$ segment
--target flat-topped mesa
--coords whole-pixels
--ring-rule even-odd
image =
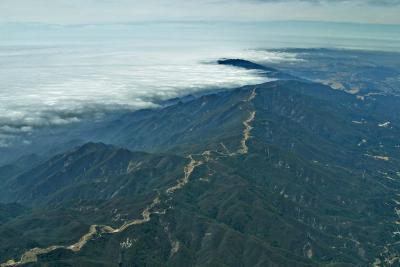
[[[221,59],[217,61],[218,64],[223,65],[229,65],[242,68],[249,69],[254,69],[268,71],[272,71],[277,72],[278,70],[259,64],[247,60],[239,59]]]
[[[252,62],[247,60],[239,59],[221,59],[217,61],[218,64],[223,65],[231,66],[241,68],[248,70],[255,70],[260,71],[265,73],[267,77],[272,79],[293,80],[302,80],[302,79],[281,71],[274,68],[268,67],[267,66]]]

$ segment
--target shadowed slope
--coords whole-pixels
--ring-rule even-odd
[[[119,261],[122,265],[149,266],[361,266],[375,264],[396,266],[398,253],[397,220],[400,168],[398,146],[399,127],[394,119],[388,128],[383,111],[377,112],[375,103],[358,99],[352,95],[332,90],[324,85],[299,81],[278,81],[257,86],[247,87],[203,97],[155,111],[140,111],[120,120],[121,125],[113,131],[116,142],[134,147],[139,146],[170,151],[165,154],[137,153],[101,145],[98,153],[91,154],[90,144],[66,155],[62,155],[20,177],[22,191],[16,190],[16,200],[28,201],[31,192],[38,192],[36,207],[53,202],[65,208],[89,209],[79,217],[86,222],[85,227],[75,239],[43,244],[50,245],[61,244],[62,248],[56,248],[37,256],[38,264],[98,266],[117,266]],[[60,188],[83,181],[102,186],[92,187],[81,201],[73,201],[35,189],[42,180],[57,181],[57,176],[67,181]],[[120,185],[137,181],[131,190],[117,192]],[[63,165],[77,151],[75,163]],[[124,219],[115,221],[111,220],[117,213]],[[104,211],[118,209],[116,214]],[[122,215],[130,209],[129,217]],[[172,156],[172,152],[186,157]]]

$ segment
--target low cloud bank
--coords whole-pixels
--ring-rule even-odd
[[[141,51],[119,50],[89,52],[85,46],[80,52],[79,48],[47,47],[23,47],[8,51],[4,46],[0,54],[3,62],[0,67],[0,148],[12,145],[14,141],[29,143],[29,136],[38,128],[74,123],[87,118],[100,118],[104,113],[125,110],[135,110],[156,107],[159,101],[165,100],[211,89],[232,88],[249,84],[258,84],[270,80],[257,71],[246,70],[204,62],[214,60],[216,55],[189,53],[178,51],[155,55],[153,51]],[[253,60],[273,61],[286,60],[297,60],[294,54],[257,51],[245,51],[239,53],[225,54],[229,56],[240,56]]]

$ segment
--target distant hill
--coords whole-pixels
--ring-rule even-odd
[[[269,67],[259,64],[247,60],[239,59],[221,59],[216,62],[221,65],[228,65],[240,68],[242,68],[250,70],[257,70],[265,72],[266,76],[270,78],[282,79],[295,80],[301,80],[300,78],[278,70],[274,68]]]

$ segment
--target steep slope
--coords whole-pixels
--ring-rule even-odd
[[[14,161],[11,162],[11,163],[0,166],[0,181],[2,182],[12,177],[22,173],[27,170],[40,163],[42,159],[39,155],[33,154],[29,154],[24,156],[23,156]]]
[[[364,266],[369,265],[386,266],[398,264],[398,218],[400,168],[398,138],[400,132],[397,119],[386,123],[389,117],[383,112],[384,104],[358,98],[319,84],[292,80],[274,82],[201,97],[185,103],[180,103],[155,111],[148,110],[134,113],[118,121],[111,139],[116,143],[133,148],[162,149],[170,152],[163,155],[133,152],[104,145],[90,144],[60,156],[22,175],[7,181],[9,192],[3,187],[7,199],[24,203],[33,203],[40,214],[45,207],[53,207],[47,212],[54,218],[64,210],[67,215],[77,211],[76,217],[65,222],[83,222],[77,234],[65,239],[65,233],[25,248],[42,247],[26,252],[18,263],[17,252],[1,260],[16,259],[7,266],[19,264],[73,266],[173,266]],[[133,190],[127,190],[112,197],[121,184],[137,181]],[[23,224],[20,219],[11,222],[19,230],[31,224],[31,213]],[[118,209],[118,214],[130,214],[121,220],[113,221],[114,215],[106,210]],[[127,175],[129,165],[136,166],[140,160],[144,166]],[[47,229],[66,229],[69,234],[73,226],[56,227],[50,223]],[[386,103],[393,111],[400,108]],[[185,156],[172,156],[172,152]]]
[[[137,175],[141,175],[140,171],[146,171],[152,167],[165,168],[166,173],[171,168],[178,168],[173,164],[179,164],[180,158],[172,156],[157,156],[139,152],[133,153],[125,149],[120,149],[112,146],[101,144],[89,143],[77,149],[57,156],[25,173],[4,182],[3,190],[1,193],[1,197],[4,202],[8,202],[17,201],[22,203],[45,204],[70,201],[68,198],[77,197],[81,200],[98,198],[103,199],[110,198],[120,186],[124,185],[131,174]],[[101,191],[93,192],[96,188],[101,187]]]
[[[237,90],[233,92],[231,91],[222,92],[215,95],[206,95],[192,101],[177,104],[158,110],[144,110],[129,114],[110,124],[103,127],[104,131],[100,128],[98,132],[108,134],[101,136],[96,136],[97,140],[105,142],[110,142],[134,150],[151,151],[155,152],[172,150],[177,151],[201,151],[203,147],[209,144],[213,145],[223,138],[240,138],[241,130],[241,125],[246,116],[241,109],[241,104],[247,93],[246,90]]]
[[[174,184],[180,175],[186,162],[184,158],[171,155],[152,155],[140,152],[135,153],[124,149],[102,144],[89,143],[81,147],[57,156],[25,173],[7,180],[3,183],[1,196],[4,202],[18,202],[33,209],[24,215],[8,221],[0,226],[0,230],[11,229],[19,234],[30,242],[18,242],[13,249],[8,248],[0,253],[2,260],[14,256],[26,247],[40,246],[55,243],[62,244],[71,242],[78,239],[87,229],[90,224],[96,223],[113,225],[119,225],[141,214],[144,207],[157,195],[157,191]],[[2,236],[3,240],[13,240],[13,236]]]
[[[174,201],[174,195],[183,189],[192,178],[192,174],[212,159],[214,153],[220,153],[216,151],[205,151],[201,154],[192,154],[188,156],[190,160],[183,169],[183,177],[177,180],[176,184],[162,190],[142,212],[142,219],[136,219],[126,222],[121,226],[117,228],[113,228],[110,226],[92,225],[89,231],[81,237],[80,241],[69,246],[60,245],[50,246],[46,248],[35,248],[28,251],[24,254],[19,262],[11,261],[7,262],[4,266],[20,265],[47,259],[54,259],[52,255],[56,253],[57,262],[63,259],[64,255],[68,258],[74,255],[78,256],[77,261],[73,259],[73,266],[78,263],[86,265],[90,263],[93,258],[93,253],[90,249],[91,245],[95,244],[103,236],[110,238],[121,238],[120,235],[125,235],[131,229],[152,223],[151,216],[157,216],[162,217],[176,208],[170,203]],[[221,154],[224,157],[233,157],[246,154],[248,153],[247,141],[250,137],[251,125],[255,117],[255,112],[250,112],[242,123],[241,135],[235,151]],[[230,234],[241,239],[248,239],[247,242],[257,249],[259,254],[271,255],[278,260],[288,266],[292,259],[285,259],[281,252],[270,247],[256,240],[249,239],[234,232]],[[125,247],[130,248],[132,242],[129,238],[125,241],[120,241],[120,247],[114,248],[110,251],[111,255],[107,253],[95,258],[100,262],[106,265],[112,265],[115,261],[116,252],[122,258],[122,252],[117,250]],[[170,237],[170,244],[165,244],[170,247],[170,251],[173,254],[179,251],[179,244]],[[255,91],[252,92],[243,103],[242,108],[248,106],[250,101],[255,97]],[[77,150],[81,153],[85,154],[88,146],[93,146],[93,144],[89,144]],[[198,171],[206,176],[210,174],[205,169]],[[267,258],[262,257],[261,262],[274,262]],[[163,258],[152,258],[156,262],[162,262]],[[79,260],[81,254],[85,255],[87,252],[89,248],[89,256],[81,256],[84,258]],[[151,258],[151,253],[147,253],[146,259]],[[191,263],[184,259],[184,264],[191,264]],[[168,227],[163,225],[164,233]],[[157,248],[154,252],[158,253]],[[245,113],[248,113],[247,107]],[[37,169],[43,169],[42,166]],[[301,258],[297,259],[301,262]]]

